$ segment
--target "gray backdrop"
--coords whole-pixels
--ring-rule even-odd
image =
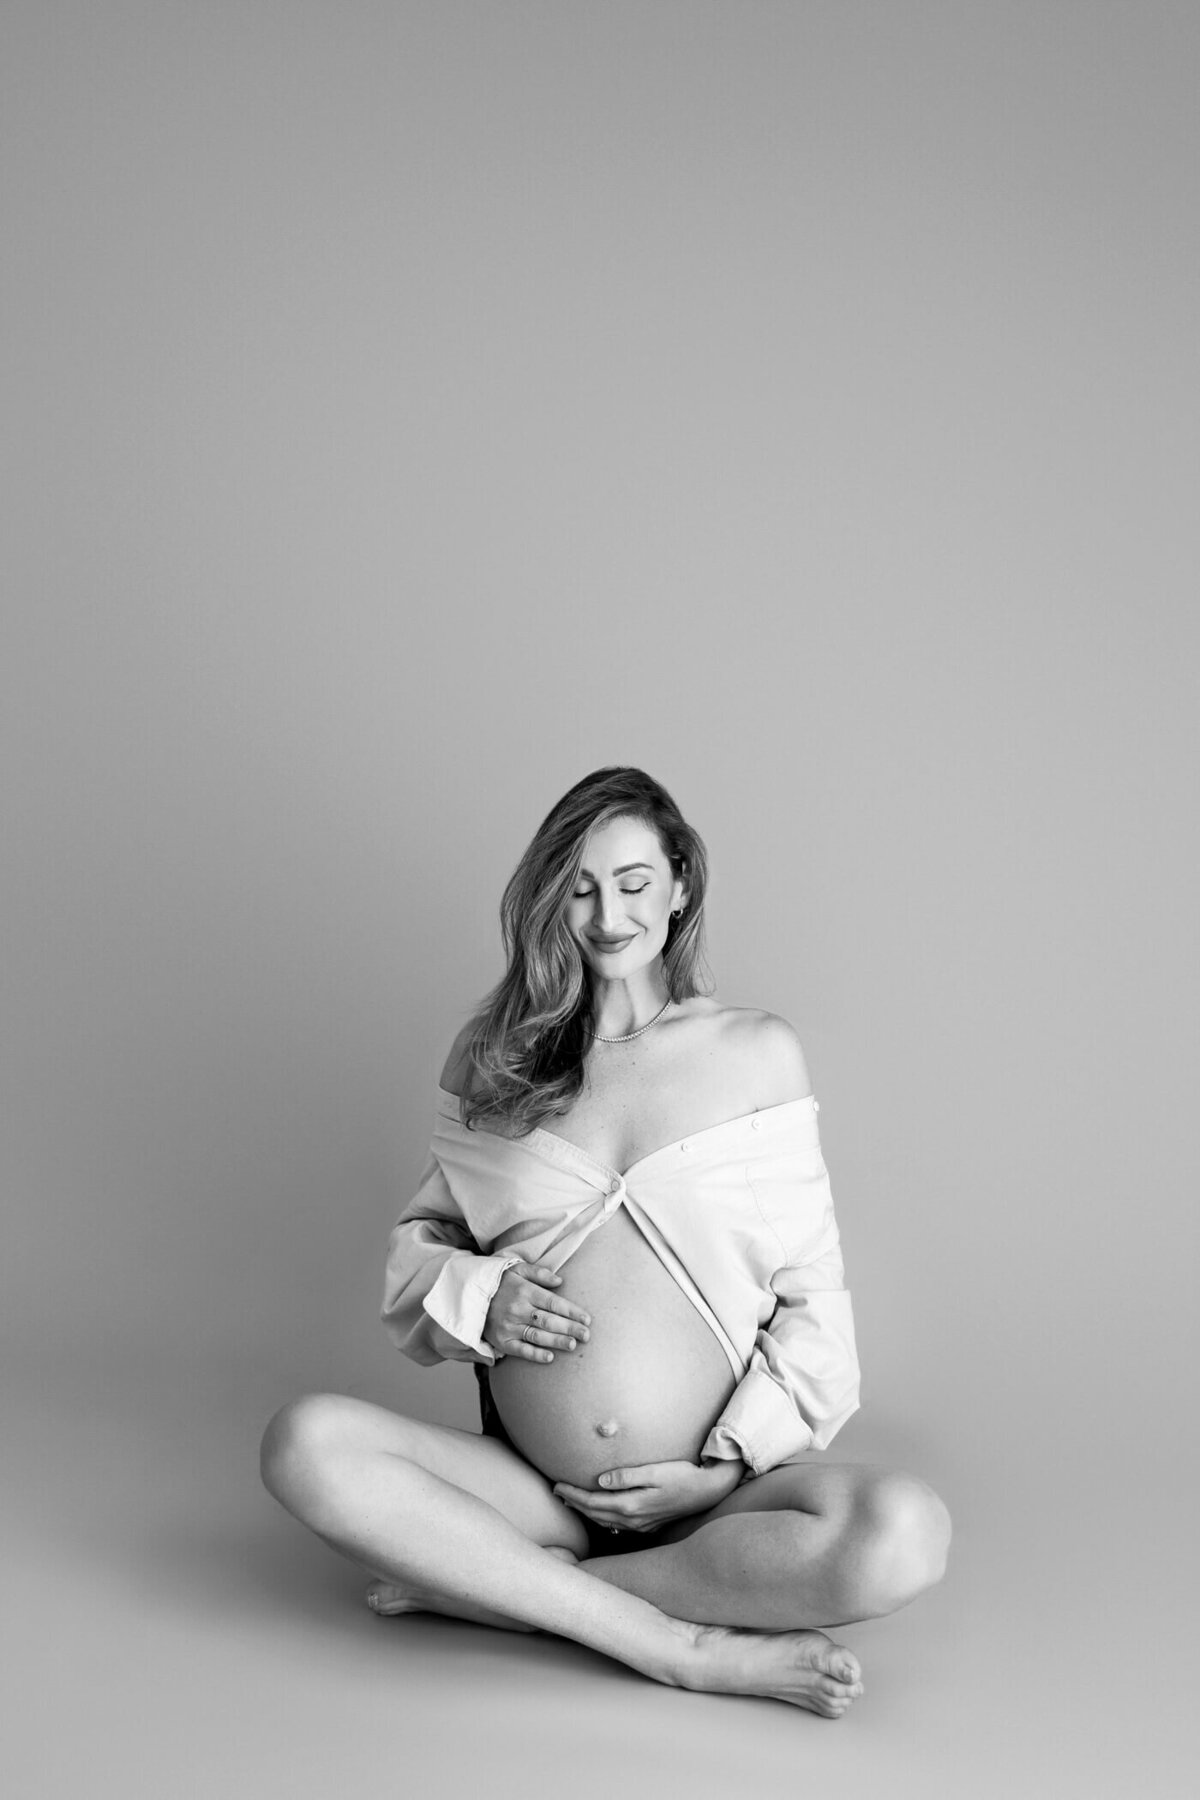
[[[574,1792],[647,1791],[706,1743],[691,1789],[823,1769],[841,1792],[1012,1792],[1182,1794],[1187,1716],[1170,1699],[1192,1653],[1182,1587],[1194,1482],[1197,286],[1197,11],[1185,5],[693,4],[9,4],[3,9],[5,548],[4,769],[5,1351],[19,1710],[17,1765],[38,1793],[353,1793],[416,1768],[456,1792],[530,1792],[523,1755],[443,1766],[439,1704],[505,1720],[527,1754],[552,1690]],[[254,1442],[271,1408],[306,1387],[350,1389],[449,1423],[472,1420],[470,1374],[406,1365],[377,1326],[384,1241],[424,1156],[441,1056],[498,967],[500,888],[543,811],[580,774],[610,761],[640,763],[668,785],[711,846],[711,954],[722,997],[790,1017],[809,1052],[859,1324],[865,1403],[839,1447],[904,1463],[939,1483],[959,1521],[951,1579],[910,1616],[852,1634],[870,1691],[840,1737],[774,1707],[671,1697],[564,1646],[427,1622],[386,1629],[356,1612],[356,1579],[258,1496]]]

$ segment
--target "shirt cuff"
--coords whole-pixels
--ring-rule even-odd
[[[726,1409],[713,1427],[701,1450],[701,1460],[741,1458],[756,1476],[812,1445],[814,1434],[783,1390],[768,1376],[752,1368],[737,1387]]]
[[[463,1251],[449,1257],[423,1303],[424,1312],[454,1338],[469,1348],[478,1360],[490,1366],[496,1362],[496,1352],[483,1340],[482,1333],[488,1309],[505,1271],[518,1263],[519,1258],[500,1255],[485,1256]]]

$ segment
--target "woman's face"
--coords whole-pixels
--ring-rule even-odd
[[[684,884],[674,876],[655,830],[640,820],[619,817],[596,829],[587,840],[580,876],[567,903],[566,919],[587,966],[601,979],[624,980],[659,958],[665,944],[672,910],[684,904]]]

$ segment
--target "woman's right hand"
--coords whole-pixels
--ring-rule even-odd
[[[482,1334],[485,1342],[497,1353],[544,1363],[552,1362],[555,1350],[573,1351],[588,1341],[590,1318],[586,1311],[551,1291],[561,1284],[563,1276],[544,1266],[521,1262],[506,1269],[488,1309]]]

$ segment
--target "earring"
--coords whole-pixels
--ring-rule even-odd
[[[682,906],[672,910],[671,917],[676,918],[681,918],[684,910]]]

